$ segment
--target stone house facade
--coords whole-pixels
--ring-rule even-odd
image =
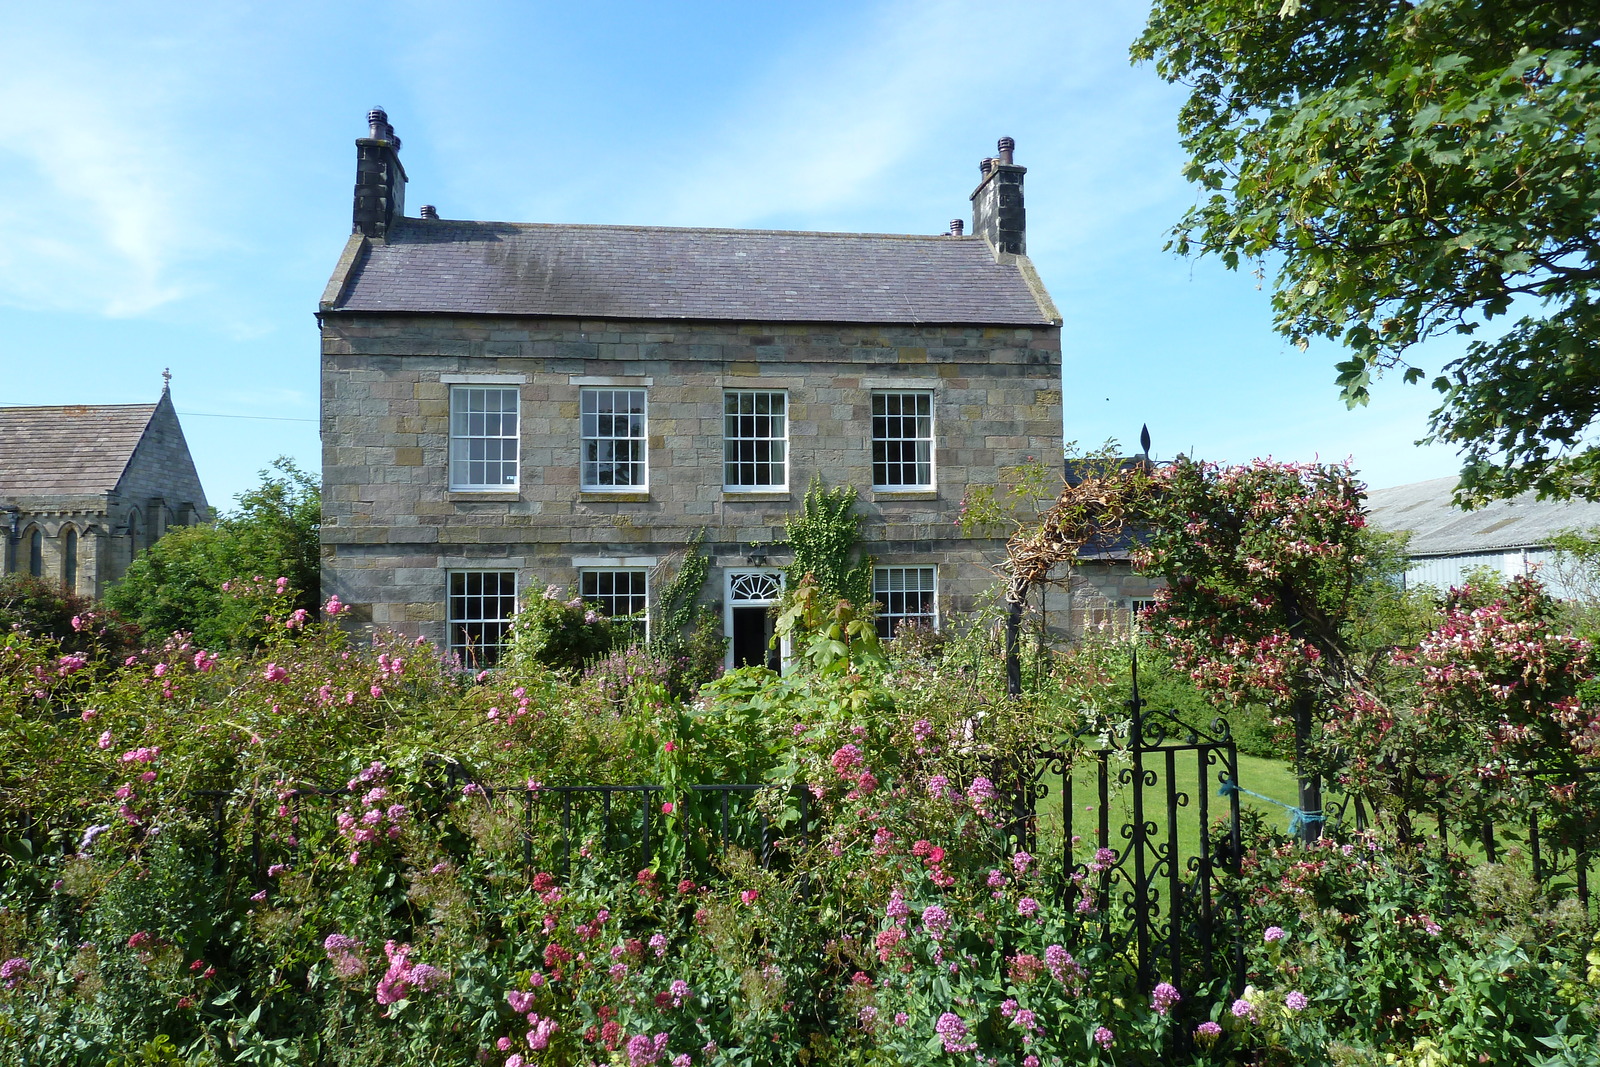
[[[0,408],[0,529],[5,535],[3,567],[6,573],[25,573],[61,584],[66,590],[99,599],[126,571],[136,554],[154,543],[169,527],[209,520],[211,513],[167,388],[155,405],[39,406]]]
[[[873,557],[882,629],[907,621],[930,624],[971,608],[992,579],[1002,542],[964,536],[957,523],[966,486],[994,483],[1002,467],[1061,452],[1060,318],[1026,256],[1021,176],[1008,138],[972,196],[975,234],[896,235],[469,222],[403,215],[405,175],[387,116],[371,113],[372,135],[359,141],[354,231],[321,301],[324,592],[340,596],[357,622],[433,638],[477,665],[492,662],[516,603],[556,585],[611,614],[644,614],[690,542],[701,534],[713,568],[700,600],[721,611],[732,664],[768,660],[769,606],[781,594],[784,522],[813,480],[858,487],[865,551]]]

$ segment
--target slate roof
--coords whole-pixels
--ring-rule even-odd
[[[1409,554],[1414,557],[1455,555],[1548,545],[1552,536],[1563,530],[1600,526],[1600,503],[1583,501],[1538,501],[1532,492],[1492,503],[1478,510],[1464,513],[1450,503],[1457,479],[1448,477],[1368,492],[1369,522],[1381,531],[1410,531]]]
[[[795,322],[1051,325],[1055,309],[1046,315],[1020,264],[999,264],[981,237],[965,237],[584,225],[525,224],[409,219],[399,220],[386,240],[369,240],[323,308],[330,311],[463,313],[530,316]]]
[[[88,406],[82,405],[12,407],[0,408],[0,496],[99,494],[115,489],[158,405],[153,404]]]

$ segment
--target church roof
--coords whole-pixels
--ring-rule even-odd
[[[0,496],[98,494],[115,489],[157,408],[156,404],[132,405],[87,405],[0,407]]]
[[[1369,523],[1384,532],[1409,532],[1408,552],[1412,557],[1453,555],[1545,546],[1560,531],[1600,526],[1600,501],[1539,501],[1531,491],[1506,500],[1494,500],[1478,510],[1467,512],[1456,508],[1451,499],[1458,479],[1447,477],[1368,492]]]
[[[967,237],[593,225],[523,224],[399,218],[385,240],[354,238],[324,297],[324,311],[389,312],[759,322],[910,323],[1035,326],[1058,324],[1059,318],[1026,258],[1000,264],[982,237]]]

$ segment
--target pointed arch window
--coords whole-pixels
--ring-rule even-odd
[[[62,583],[67,592],[76,594],[78,583],[78,562],[79,534],[75,528],[69,528],[63,536]]]
[[[29,565],[29,574],[34,577],[43,577],[43,538],[42,531],[35,527],[28,538]]]

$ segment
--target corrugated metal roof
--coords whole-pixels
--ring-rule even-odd
[[[1452,495],[1458,479],[1447,477],[1368,492],[1371,525],[1383,531],[1412,533],[1408,551],[1414,556],[1452,555],[1545,545],[1559,531],[1600,526],[1600,502],[1574,501],[1568,502],[1538,501],[1532,492],[1507,500],[1495,501],[1476,511],[1465,512],[1453,506]]]
[[[0,495],[95,494],[114,490],[158,405],[136,405],[95,405],[37,406],[0,408]]]
[[[352,266],[349,277],[325,311],[412,312],[768,322],[912,323],[1052,326],[1018,263],[998,264],[985,241],[976,237],[508,223],[404,219],[385,240],[371,241]]]

